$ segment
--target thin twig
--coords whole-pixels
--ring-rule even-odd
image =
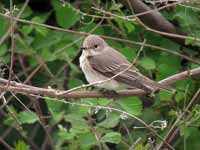
[[[171,143],[172,144],[178,139],[179,135],[179,127],[177,125],[179,121],[180,121],[183,116],[187,115],[187,112],[191,110],[195,104],[200,102],[200,87],[193,97],[189,103],[184,110],[182,114],[178,116],[178,117],[170,129],[165,137],[165,141],[168,143]],[[158,147],[158,149],[162,149],[166,146],[162,141],[161,143]]]
[[[5,140],[0,137],[0,143],[5,146],[7,150],[13,150],[15,149],[11,147]]]
[[[40,26],[55,30],[60,31],[71,33],[84,36],[90,35],[88,33],[84,32],[77,31],[66,29],[61,28],[49,25],[38,23],[30,21],[29,20],[19,19],[15,17],[13,17],[13,19],[26,24],[32,24],[30,25]],[[148,47],[153,49],[154,50],[159,50],[164,51],[169,53],[180,57],[190,61],[192,62],[200,65],[200,62],[197,60],[188,56],[184,55],[179,53],[174,50],[170,50],[165,48],[154,45],[148,44],[144,44],[145,47]],[[125,43],[133,45],[143,45],[143,43],[141,42],[132,41],[124,39],[113,37],[102,35],[98,35],[102,37],[102,38],[109,39]],[[2,16],[6,18],[10,18],[11,17],[4,14],[0,13],[0,16]]]
[[[39,100],[36,100],[34,104],[35,104],[36,113],[37,113],[39,117],[38,120],[45,132],[47,136],[48,141],[49,145],[50,143],[51,149],[52,150],[56,149],[54,147],[54,143],[52,138],[48,130],[49,129],[45,127],[45,122],[42,117],[42,112],[39,105],[37,101]],[[20,99],[12,92],[11,91],[12,96],[24,107],[27,111],[34,114]]]
[[[26,94],[30,94],[43,95],[52,97],[69,98],[79,99],[80,98],[97,98],[106,97],[103,94],[95,91],[76,91],[69,93],[61,95],[60,93],[66,92],[68,91],[63,91],[51,89],[41,88],[24,84],[15,82],[16,81],[11,81],[10,84],[9,89],[8,87],[7,91],[12,91],[18,93]],[[189,77],[195,76],[200,74],[200,67],[198,68],[187,71],[182,72],[169,77],[158,82],[164,85],[169,85],[176,82],[177,81],[185,79]],[[137,89],[133,90],[123,90],[117,91],[117,93],[119,97],[134,96],[140,96],[148,93],[145,92],[145,91]],[[0,78],[0,85],[0,90],[5,91],[5,85],[7,84],[8,80],[7,80]]]
[[[17,15],[17,17],[12,16],[12,17],[10,16],[8,16],[14,20],[16,21],[13,21],[13,26],[15,26],[17,22],[18,21],[13,18],[20,18],[23,13],[29,2],[29,0],[26,0],[23,6],[22,7],[21,9],[20,7],[20,11]],[[11,25],[10,27],[4,35],[0,40],[0,46],[2,44],[9,35],[12,29]]]
[[[170,33],[162,31],[156,30],[146,25],[141,21],[138,22],[147,30],[155,33],[159,33],[158,34],[167,36],[172,37],[183,39],[188,39],[196,41],[200,41],[200,39],[199,38],[187,36],[173,33]],[[102,13],[110,15],[114,17],[123,19],[124,20],[132,22],[134,20],[123,16],[120,16],[104,10],[97,8],[93,7],[91,8]],[[134,15],[132,16],[135,17],[142,16],[142,15],[150,13],[154,11],[156,11],[159,9],[154,9],[149,11],[148,11]],[[169,5],[171,6],[172,5],[178,4],[183,2],[176,2],[178,3],[169,4],[164,7],[164,8]],[[137,19],[141,20],[138,18],[137,18]]]
[[[111,107],[103,106],[97,106],[89,104],[80,103],[76,103],[68,101],[57,99],[49,98],[41,96],[33,95],[31,96],[34,96],[39,97],[45,99],[43,98],[50,100],[64,103],[65,104],[69,104],[73,106],[77,106],[88,107],[97,109],[108,110],[109,112],[114,111],[127,116],[128,117],[132,118],[136,120],[143,125],[156,136],[166,144],[171,150],[176,150],[173,147],[163,140],[163,139],[154,129],[141,119],[138,117],[134,115],[119,109]]]
[[[10,29],[11,44],[11,49],[10,47],[11,51],[10,63],[9,72],[9,77],[7,86],[9,86],[10,82],[12,78],[13,67],[14,63],[14,51],[15,43],[14,34],[14,30],[13,15],[13,2],[14,1],[10,0],[10,25],[11,31]]]

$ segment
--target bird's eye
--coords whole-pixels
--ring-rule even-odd
[[[99,45],[94,45],[94,48],[97,48],[98,46]]]

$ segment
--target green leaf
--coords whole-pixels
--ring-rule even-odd
[[[117,126],[120,120],[120,115],[117,113],[112,112],[112,113],[109,114],[106,119],[98,124],[99,127],[109,128],[113,128]]]
[[[152,70],[156,68],[156,65],[154,60],[149,57],[143,57],[140,61],[140,65],[147,70]]]
[[[129,33],[135,30],[135,25],[132,23],[128,21],[121,18],[115,18],[114,20],[118,23],[121,28],[121,29],[125,29],[123,32],[127,31]],[[118,15],[122,15],[124,14],[120,14]]]
[[[17,116],[18,119],[21,124],[30,124],[34,123],[39,120],[38,116],[33,112],[31,112],[27,111],[27,113],[25,110],[24,112],[20,112]]]
[[[165,52],[161,53],[161,54],[158,59],[158,64],[157,71],[158,69],[157,76],[157,80],[160,80],[169,76],[176,73],[177,72],[181,69],[180,62],[181,64],[181,60],[180,57],[174,56],[170,54],[164,53]]]
[[[33,28],[32,26],[28,25],[24,25],[22,28],[23,33],[27,35],[30,33],[31,33],[31,32]]]
[[[20,53],[18,54],[22,54],[28,56],[33,56],[34,51],[33,50],[30,46],[30,42],[32,42],[32,39],[27,38],[26,40],[26,38],[24,39],[19,36],[16,36],[16,48],[15,52]]]
[[[58,127],[59,130],[57,134],[58,134],[59,140],[72,140],[75,136],[76,135],[72,132],[68,132],[68,129],[64,128],[63,126],[59,124]]]
[[[7,45],[3,44],[4,45],[0,45],[0,56],[4,56],[6,54],[7,50]]]
[[[44,23],[46,20],[48,16],[49,15],[44,15],[40,16],[36,16],[32,18],[32,21],[35,22],[40,23]],[[37,32],[46,37],[49,31],[50,30],[45,27],[40,27],[36,26],[38,27],[34,27],[36,31]]]
[[[120,3],[112,3],[112,7],[111,5],[110,10],[120,10],[121,7],[122,9],[123,5]]]
[[[7,30],[9,26],[9,23],[7,19],[2,17],[1,15],[0,18],[0,39],[2,37]]]
[[[47,28],[43,27],[37,27],[35,28],[37,32],[46,37],[48,33],[49,30]]]
[[[61,26],[65,28],[69,28],[73,26],[80,18],[80,16],[77,10],[69,3],[65,3],[65,5],[63,5],[56,0],[52,0],[52,3],[54,8],[56,12],[56,17],[57,23]]]
[[[161,90],[159,93],[160,100],[169,101],[167,100],[171,101],[173,96],[171,93],[167,92]]]
[[[83,115],[78,114],[74,112],[75,113],[71,113],[69,114],[64,117],[65,121],[70,122],[72,124],[72,128],[75,129],[79,130],[80,132],[84,132],[89,130],[88,127],[87,121],[81,116]]]
[[[29,145],[25,145],[27,144],[23,141],[21,140],[18,140],[16,144],[15,142],[15,150],[30,150],[30,149]]]
[[[26,6],[26,7],[21,16],[19,17],[23,19],[26,18],[27,18],[31,16],[33,12],[29,6]],[[18,7],[16,8],[20,8],[21,9],[22,8],[24,4],[20,4],[16,6]],[[18,14],[18,11],[17,12]]]
[[[30,124],[34,123],[40,119],[38,117],[34,112],[24,111],[17,114],[16,112],[16,118],[19,122],[21,124]],[[14,125],[14,124],[16,120],[15,120],[11,117],[7,118],[5,121],[4,119],[4,124],[9,125]],[[14,113],[13,111],[12,113]]]
[[[138,115],[141,114],[142,108],[142,103],[140,99],[136,97],[127,97],[129,98],[125,98],[118,102],[118,105],[119,103],[121,107],[127,112],[134,115]]]
[[[123,52],[123,55],[125,55],[127,59],[131,62],[133,62],[133,61],[136,56],[136,49],[132,47],[126,47],[128,46],[124,47],[123,49],[123,47],[119,49],[122,54]]]
[[[82,103],[91,104],[89,105],[94,105],[107,106],[111,101],[109,99],[103,98],[97,98],[99,99],[95,98],[84,98],[86,99],[82,99]]]
[[[46,21],[47,17],[48,16],[36,16],[32,18],[32,21],[38,23],[44,23]]]
[[[149,145],[146,145],[146,149],[145,148],[143,144],[139,144],[137,143],[135,147],[135,150],[146,150],[150,149],[152,148],[147,146]]]
[[[85,133],[79,136],[79,138],[78,138],[81,145],[82,146],[86,147],[90,147],[96,145],[96,139],[93,133],[91,132],[87,132],[89,133]]]
[[[92,33],[94,34],[103,34],[104,32],[104,28],[101,26],[97,28],[96,29],[96,24],[94,23],[92,23],[85,26],[82,26],[80,29],[80,31],[86,32],[90,32],[95,29],[96,30]]]
[[[121,134],[117,132],[109,132],[111,133],[107,133],[100,139],[102,143],[103,142],[106,143],[106,142],[110,143],[119,144],[121,140]]]
[[[73,79],[68,81],[70,82],[68,82],[69,88],[73,88],[77,86],[79,86],[83,84],[83,81],[79,79],[75,78],[71,78]]]
[[[35,39],[32,44],[33,49],[38,51],[40,52],[39,50],[43,48],[47,48],[51,49],[52,47],[53,46],[57,44],[62,40],[64,35],[61,33],[54,31],[49,30],[47,35],[45,36],[44,36],[41,34],[37,34],[35,37]],[[52,42],[49,42],[50,41]],[[49,51],[50,53],[50,50]]]
[[[52,115],[54,123],[58,122],[59,121],[63,118],[64,114],[64,110],[63,108],[67,106],[65,105],[64,107],[63,103],[60,102],[55,100],[56,99],[52,99],[48,97],[45,98],[45,99],[48,109]]]
[[[128,22],[124,23],[124,25],[126,28],[128,32],[129,33],[135,30],[135,28],[134,24],[131,23],[127,21]]]

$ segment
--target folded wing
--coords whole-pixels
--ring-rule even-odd
[[[106,53],[101,53],[103,54],[88,57],[89,62],[93,69],[98,72],[107,77],[112,77],[118,74],[114,79],[115,80],[128,86],[134,88],[138,88],[147,91],[154,91],[158,89],[161,89],[174,93],[174,89],[167,87],[152,80],[144,76],[140,73],[139,74],[138,69],[133,66],[130,69],[131,64],[125,57],[118,52],[114,50],[108,50],[110,51],[106,51]],[[129,68],[128,70],[126,69]]]

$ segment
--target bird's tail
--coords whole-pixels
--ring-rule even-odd
[[[144,84],[148,89],[149,87],[149,90],[154,91],[161,90],[174,94],[176,93],[176,90],[173,88],[169,86],[165,85],[161,83],[158,83],[150,79],[149,78],[142,75],[142,80]]]
[[[155,82],[151,80],[151,81],[146,84],[148,87],[152,89],[152,92],[154,90],[155,91],[159,89],[170,93],[175,94],[176,92],[177,91],[173,88],[166,85],[164,85],[160,83]]]

